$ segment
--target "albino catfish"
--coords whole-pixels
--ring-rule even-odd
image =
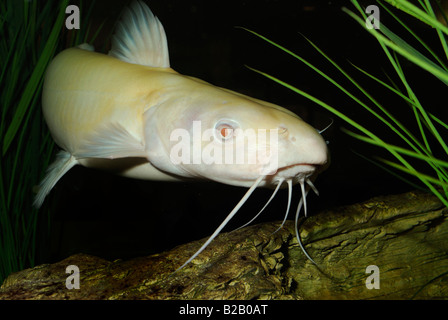
[[[44,117],[54,140],[61,149],[43,181],[34,202],[35,206],[41,206],[46,196],[61,177],[76,164],[88,167],[113,170],[126,177],[160,181],[177,181],[195,179],[205,179],[236,186],[250,187],[245,195],[200,249],[177,270],[182,268],[202,252],[237,212],[257,187],[275,188],[272,199],[282,185],[286,184],[289,192],[285,221],[289,210],[293,185],[300,183],[302,198],[296,211],[296,230],[298,216],[303,203],[306,212],[306,195],[308,186],[318,193],[312,182],[318,173],[328,164],[327,145],[319,132],[293,113],[279,106],[243,95],[176,72],[170,66],[166,36],[161,22],[143,2],[137,1],[126,8],[116,30],[108,55],[97,53],[87,44],[65,50],[57,55],[49,66],[45,77],[42,100]],[[298,243],[303,247],[297,232]]]

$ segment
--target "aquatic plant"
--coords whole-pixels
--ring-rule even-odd
[[[318,104],[355,128],[357,132],[342,128],[347,134],[366,143],[382,148],[390,153],[395,160],[377,157],[377,164],[405,180],[412,183],[402,176],[402,172],[408,174],[418,179],[422,186],[437,196],[444,205],[448,207],[448,147],[444,137],[447,133],[440,130],[448,130],[448,124],[427,110],[423,105],[412,88],[400,61],[403,57],[448,85],[448,70],[447,66],[448,48],[446,38],[448,34],[448,28],[441,22],[437,18],[433,8],[428,0],[418,0],[419,7],[405,0],[385,0],[391,4],[388,5],[383,1],[378,1],[382,14],[386,12],[391,15],[394,19],[424,51],[426,55],[411,45],[389,29],[380,20],[379,29],[374,28],[371,21],[357,0],[351,0],[359,15],[346,8],[341,9],[369,32],[378,42],[399,79],[399,83],[395,83],[390,76],[386,82],[357,66],[353,67],[388,91],[402,99],[407,112],[412,114],[419,131],[415,134],[406,126],[372,95],[352,76],[310,40],[306,39],[317,52],[337,69],[339,73],[353,84],[363,96],[359,97],[325,72],[285,47],[253,31],[245,29],[255,35],[292,56],[309,67],[331,83],[356,103],[370,113],[373,118],[379,120],[390,129],[393,134],[403,142],[403,146],[390,143],[360,122],[353,119],[345,114],[342,109],[328,104],[322,100],[304,91],[269,74],[249,67],[251,69]],[[420,20],[436,32],[445,57],[439,57],[434,49],[427,45],[398,15],[393,12],[394,7],[409,17]],[[441,18],[447,20],[440,7]],[[420,169],[423,163],[426,169]],[[390,167],[383,166],[379,163],[383,163]],[[367,99],[368,103],[361,100]]]
[[[67,16],[65,10],[70,1],[25,1],[7,0],[0,3],[0,91],[1,121],[0,125],[1,141],[0,176],[0,284],[9,273],[34,265],[36,256],[36,239],[42,235],[42,230],[37,234],[39,224],[43,229],[48,228],[49,207],[38,211],[32,207],[33,189],[41,179],[53,155],[54,143],[45,127],[40,105],[41,91],[45,69],[55,54],[66,46],[70,46],[83,41],[89,31],[85,24],[80,29],[68,32],[64,24]],[[84,17],[87,22],[91,9],[85,11]],[[82,2],[78,8],[83,9]],[[92,8],[93,1],[88,6]]]

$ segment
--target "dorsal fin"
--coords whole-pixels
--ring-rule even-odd
[[[116,31],[112,39],[112,47],[108,54],[126,62],[153,67],[170,68],[167,41],[164,29],[158,18],[156,18],[146,4],[140,1],[134,1],[130,6],[124,10],[121,19],[116,28]]]

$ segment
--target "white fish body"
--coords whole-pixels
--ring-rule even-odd
[[[327,162],[327,146],[319,132],[291,112],[279,106],[211,85],[201,80],[182,75],[170,68],[166,38],[162,25],[145,4],[135,1],[125,13],[114,37],[111,51],[106,55],[94,52],[86,45],[66,50],[56,56],[47,70],[43,91],[43,113],[54,140],[62,150],[43,182],[34,203],[39,207],[56,182],[74,165],[79,164],[89,167],[108,168],[127,177],[150,180],[181,180],[187,178],[207,179],[233,185],[250,187],[247,194],[204,246],[187,263],[202,251],[238,210],[254,189],[260,186],[275,187],[287,182],[291,193],[291,185],[301,183],[303,192],[305,183],[313,187],[311,180]],[[223,164],[219,163],[173,163],[170,151],[179,143],[170,136],[178,128],[193,135],[199,122],[202,134],[208,129],[214,129],[215,135],[204,141],[199,138],[190,142],[190,147],[218,146],[226,150],[239,140],[237,129],[274,130],[278,133],[277,168],[270,174],[261,174],[266,163]],[[245,146],[246,156],[254,155],[262,148],[272,147],[268,142]]]

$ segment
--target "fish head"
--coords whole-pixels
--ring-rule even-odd
[[[314,176],[328,164],[328,152],[326,143],[318,131],[292,112],[277,106],[238,96],[229,95],[215,99],[220,95],[215,94],[214,99],[197,99],[193,102],[188,100],[166,102],[162,105],[149,110],[145,125],[148,160],[160,170],[184,177],[214,180],[225,184],[250,187],[261,175],[265,177],[260,186],[275,186],[281,181],[290,180],[295,183]],[[159,120],[163,115],[166,120]]]

